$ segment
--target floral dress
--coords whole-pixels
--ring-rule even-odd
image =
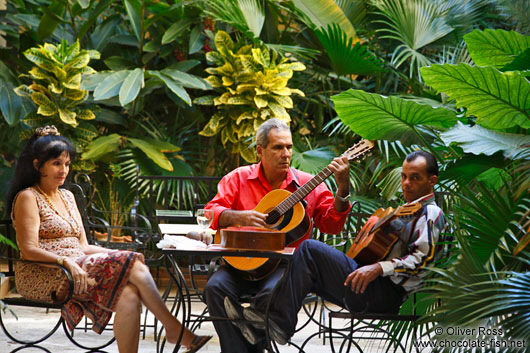
[[[109,253],[84,254],[79,241],[81,234],[81,220],[76,217],[74,195],[69,191],[60,189],[64,201],[69,210],[68,216],[60,215],[42,194],[34,188],[27,188],[35,194],[39,210],[40,223],[39,230],[39,247],[43,249],[65,257],[74,258],[76,262],[88,275],[88,293],[82,297],[75,297],[64,305],[62,309],[62,315],[71,331],[86,314],[93,322],[93,330],[100,334],[110,319],[125,285],[127,284],[131,268],[136,261],[144,262],[143,254],[127,251],[113,251]],[[56,293],[58,298],[64,298],[68,290],[68,282],[61,269],[19,262],[15,269],[15,279],[18,292],[23,296],[32,300],[50,302],[52,292]]]

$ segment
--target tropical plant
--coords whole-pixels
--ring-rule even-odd
[[[300,62],[290,62],[288,58],[279,59],[276,53],[265,48],[247,45],[242,41],[235,43],[225,31],[218,31],[215,37],[215,43],[218,50],[207,53],[207,60],[217,66],[205,69],[209,75],[206,80],[221,93],[217,96],[212,95],[201,97],[193,101],[197,104],[213,105],[217,107],[217,111],[211,118],[200,134],[204,136],[213,136],[220,134],[222,144],[232,143],[232,153],[239,153],[245,160],[250,162],[255,160],[255,154],[253,149],[249,148],[250,142],[257,129],[265,120],[275,117],[286,122],[291,121],[286,109],[293,108],[293,102],[290,96],[294,93],[303,96],[303,92],[297,89],[292,89],[286,86],[294,71],[302,71],[306,67]]]
[[[445,326],[498,327],[505,330],[507,339],[529,339],[530,328],[524,318],[528,315],[526,288],[528,283],[524,273],[528,265],[530,234],[529,153],[530,139],[527,132],[530,122],[530,83],[525,77],[524,66],[515,71],[507,71],[527,48],[528,37],[512,32],[487,30],[472,32],[464,37],[471,57],[476,64],[488,65],[486,46],[477,43],[488,41],[495,49],[490,56],[489,66],[471,66],[466,63],[434,65],[420,69],[424,82],[445,95],[446,105],[439,104],[435,107],[423,106],[417,99],[409,100],[350,90],[333,97],[337,113],[344,124],[363,137],[399,141],[405,145],[416,144],[438,155],[443,166],[439,179],[441,186],[457,196],[450,216],[458,245],[458,256],[444,269],[433,269],[437,275],[429,289],[435,291],[434,299],[441,299],[441,306],[429,313],[421,325],[436,322]],[[515,307],[508,302],[520,303]],[[396,326],[397,331],[404,329]]]
[[[455,0],[372,0],[372,4],[377,8],[377,14],[384,18],[376,21],[384,26],[376,31],[383,33],[382,39],[387,38],[401,43],[393,50],[391,62],[397,68],[409,61],[409,77],[419,77],[419,68],[430,65],[432,61],[431,57],[426,53],[425,48],[439,42],[457,29],[464,34],[477,20],[477,13],[483,4],[480,0],[475,1],[463,2]],[[455,35],[455,47],[461,39],[461,35]]]
[[[30,127],[35,127],[50,123],[64,125],[75,128],[80,125],[80,128],[71,130],[72,140],[81,148],[97,136],[96,128],[90,124],[80,124],[79,120],[94,120],[95,114],[83,104],[88,98],[88,91],[81,89],[81,82],[84,75],[92,75],[96,71],[87,65],[91,59],[97,59],[101,56],[97,51],[80,49],[79,41],[70,45],[63,39],[59,45],[47,43],[36,48],[30,48],[24,52],[25,57],[36,65],[30,70],[29,74],[20,76],[34,80],[32,84],[19,86],[14,90],[20,96],[29,97],[38,108],[25,116],[22,121]],[[26,135],[31,134],[31,131],[26,131]]]

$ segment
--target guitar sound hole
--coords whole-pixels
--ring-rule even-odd
[[[265,221],[266,221],[267,224],[274,224],[279,220],[281,216],[278,211],[274,210],[273,209],[268,215]]]

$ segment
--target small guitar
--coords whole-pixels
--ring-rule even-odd
[[[312,228],[312,223],[307,215],[303,206],[300,201],[333,173],[328,166],[323,170],[293,193],[282,189],[275,189],[266,194],[254,209],[256,211],[267,214],[266,223],[273,228],[286,233],[285,238],[285,245],[289,246],[295,243],[300,239],[309,234]],[[268,262],[279,261],[262,258],[228,257],[224,257],[224,260],[236,270],[240,270],[243,277],[248,280],[257,280],[265,277],[273,271],[276,266],[262,266]],[[350,162],[362,156],[373,148],[374,143],[368,140],[363,140],[346,150],[342,155],[347,157]],[[262,270],[262,268],[267,268],[267,270]]]
[[[415,215],[422,210],[423,206],[418,201],[417,203],[407,204],[401,206],[396,209],[391,208],[383,209],[381,208],[375,211],[365,224],[354,240],[347,254],[351,258],[363,265],[372,264],[381,260],[386,256],[399,238],[399,232],[404,223],[395,221],[398,217]]]

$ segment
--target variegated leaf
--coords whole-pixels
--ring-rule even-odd
[[[78,124],[76,120],[76,113],[71,111],[67,109],[59,109],[59,116],[62,121],[67,124],[75,127]]]
[[[200,135],[209,137],[212,136],[216,135],[221,126],[221,120],[223,116],[218,114],[214,114],[210,119],[206,126],[199,133]]]
[[[84,99],[88,94],[88,92],[84,90],[69,89],[65,89],[64,96],[63,94],[64,97],[75,101],[79,101]]]
[[[43,105],[54,106],[53,102],[44,94],[40,92],[35,92],[31,94],[31,98],[34,103],[40,106],[41,105]]]
[[[206,81],[213,87],[222,87],[222,83],[218,76],[211,75],[206,78]]]
[[[283,120],[287,120],[290,121],[290,117],[288,113],[286,111],[284,107],[279,104],[273,102],[269,102],[269,106],[271,109],[276,118]]]
[[[222,85],[225,86],[230,86],[234,84],[234,82],[231,78],[227,76],[223,76],[222,79]]]
[[[215,96],[211,95],[207,95],[209,96],[204,96],[196,98],[193,101],[194,104],[201,105],[214,105],[214,100]]]
[[[41,106],[40,104],[37,110],[37,113],[44,116],[52,116],[56,114],[57,112],[57,110],[55,106],[54,105],[50,105],[42,104]]]
[[[229,50],[233,50],[234,46],[234,43],[229,35],[225,32],[221,30],[219,30],[216,34],[214,40],[215,45],[218,50],[224,48]]]
[[[87,109],[85,109],[77,112],[77,116],[75,116],[79,119],[86,120],[91,120],[95,119],[95,115],[94,114],[91,110]]]
[[[278,66],[278,69],[283,70],[303,71],[306,70],[306,66],[303,63],[299,62],[289,62],[291,63],[282,64]]]
[[[66,82],[63,82],[64,87],[72,89],[80,89],[81,87],[81,80],[82,76],[81,74],[77,74],[72,77],[69,77]]]
[[[272,98],[279,104],[285,108],[289,109],[292,108],[293,108],[293,102],[291,98],[287,96],[278,96],[272,95]]]
[[[273,93],[277,95],[283,96],[287,96],[291,95],[291,89],[290,89],[286,87],[280,87],[282,88],[278,88],[271,90],[271,93]]]
[[[49,75],[47,71],[43,70],[36,66],[29,71],[29,73],[33,79],[40,80],[53,79],[51,75]]]
[[[25,85],[20,85],[14,89],[14,91],[17,95],[27,97],[32,96],[30,95],[34,93],[34,91],[27,86]]]
[[[64,67],[64,70],[68,71],[72,69],[80,69],[86,66],[90,61],[90,57],[88,53],[80,53],[69,61],[68,62]]]
[[[266,99],[261,97],[262,96],[255,96],[254,98],[254,102],[258,108],[262,108],[266,107],[269,103]]]
[[[33,129],[45,125],[49,120],[49,118],[45,116],[39,115],[34,111],[27,113],[26,115],[22,120],[26,125]]]

